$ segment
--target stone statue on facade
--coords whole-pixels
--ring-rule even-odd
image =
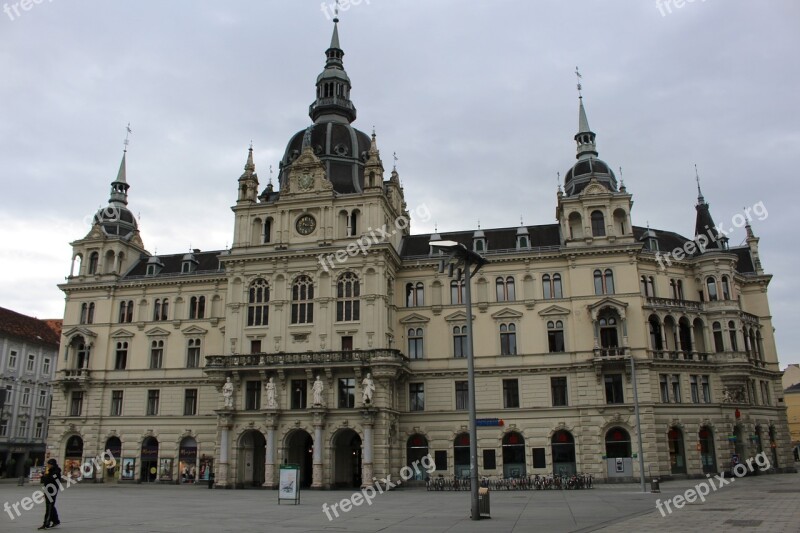
[[[371,377],[371,373],[368,373],[362,382],[362,400],[365,406],[371,405],[373,401],[373,394],[376,389],[373,379]]]
[[[313,406],[321,406],[323,402],[322,398],[324,387],[324,385],[320,378],[320,376],[318,375],[312,387],[313,399]]]
[[[277,397],[277,393],[276,386],[274,383],[274,378],[271,376],[265,386],[266,390],[266,407],[269,409],[278,409]]]
[[[232,382],[230,377],[226,377],[226,382],[222,388],[222,393],[224,401],[224,407],[231,409],[233,408],[233,400],[234,386]]]

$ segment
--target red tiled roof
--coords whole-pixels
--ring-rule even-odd
[[[46,321],[18,313],[2,307],[0,307],[0,334],[6,335],[18,338],[26,341],[49,345],[58,346],[60,342],[60,338],[61,320],[52,320]]]

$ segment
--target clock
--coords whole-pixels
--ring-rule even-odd
[[[316,225],[316,220],[312,215],[306,214],[297,219],[296,225],[296,229],[299,234],[304,235],[309,235],[315,231]]]

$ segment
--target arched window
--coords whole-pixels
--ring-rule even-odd
[[[640,278],[640,286],[642,294],[647,297],[655,297],[654,282],[654,278],[651,276],[646,276],[642,275]]]
[[[406,303],[406,307],[420,307],[424,306],[424,286],[422,282],[412,283],[406,283],[405,289]]]
[[[357,276],[351,272],[346,272],[340,276],[337,285],[337,321],[356,321],[360,320],[360,284]]]
[[[501,355],[517,355],[516,330],[516,326],[512,323],[510,324],[500,324]]]
[[[348,219],[349,236],[354,236],[358,235],[358,210],[355,210],[350,213],[349,220]]]
[[[730,284],[728,276],[724,275],[722,278],[722,300],[730,300],[731,298]]]
[[[561,320],[556,321],[547,321],[549,353],[559,353],[565,351],[563,324]]]
[[[613,273],[609,268],[604,271],[605,294],[614,294],[615,292]]]
[[[595,270],[593,274],[594,282],[594,289],[596,295],[602,295],[604,290],[603,283],[603,273],[599,270]]]
[[[304,275],[296,278],[292,288],[292,312],[291,323],[295,324],[306,323],[313,323],[313,310],[314,288],[313,283],[310,277]]]
[[[163,368],[164,340],[151,340],[150,365],[150,369],[159,369]]]
[[[154,303],[154,308],[153,321],[164,321],[168,319],[168,297],[163,299],[156,299]]]
[[[560,274],[557,273],[553,275],[553,298],[558,299],[564,298],[563,297],[562,283]]]
[[[515,285],[513,277],[510,276],[506,278],[500,277],[496,278],[496,294],[498,302],[511,301],[515,301]]]
[[[464,303],[464,284],[463,280],[452,280],[450,284],[451,294],[451,305],[461,304]]]
[[[87,319],[86,323],[89,324],[93,324],[94,315],[95,309],[95,305],[92,301],[92,303],[89,303],[88,308]]]
[[[631,442],[629,433],[625,430],[619,427],[615,427],[608,430],[605,437],[605,441],[606,455],[608,459],[625,458],[631,457]]]
[[[92,252],[89,257],[88,270],[88,274],[96,274],[97,272],[99,260],[99,256],[98,252]]]
[[[649,290],[650,296],[655,297],[657,296],[655,288],[655,284],[654,279],[651,275],[647,279],[647,283],[649,287]]]
[[[592,235],[595,237],[601,237],[606,235],[605,229],[604,216],[602,212],[598,210],[594,210],[591,214]]]
[[[193,338],[188,340],[187,349],[187,368],[198,368],[200,365],[200,357],[201,339],[197,338]]]
[[[205,296],[193,296],[190,300],[189,319],[200,319],[204,318],[205,310],[205,303],[206,301]]]
[[[724,352],[724,343],[722,330],[720,322],[714,322],[712,326],[714,342],[715,350],[716,353],[720,353]]]
[[[600,341],[601,347],[605,349],[616,348],[619,346],[618,342],[617,319],[616,315],[612,311],[606,310],[600,314],[599,321],[599,325]]]
[[[615,292],[613,273],[611,269],[606,269],[602,271],[598,269],[594,271],[593,275],[594,279],[595,295],[614,294]]]
[[[649,319],[650,340],[651,348],[656,351],[661,351],[664,349],[661,328],[660,324],[657,317],[653,315]]]
[[[128,323],[132,322],[133,314],[133,303],[132,299],[127,301],[120,301],[119,318],[119,323]]]
[[[728,324],[730,341],[731,351],[736,352],[738,351],[737,335],[735,323],[734,321],[729,321]]]
[[[743,327],[742,330],[743,339],[745,347],[745,350],[748,358],[751,358],[752,354],[752,347],[749,339],[748,332],[746,327]]]
[[[264,221],[263,228],[263,243],[266,244],[271,243],[272,239],[272,218],[268,218]]]
[[[709,276],[706,281],[708,292],[708,297],[709,301],[714,301],[718,300],[718,296],[716,282],[715,278]]]
[[[456,358],[464,358],[467,356],[466,335],[466,326],[453,326],[453,334],[454,356]]]
[[[250,285],[248,293],[248,326],[264,326],[268,325],[270,292],[269,286],[266,280],[262,278],[256,278]]]
[[[409,328],[407,333],[408,335],[408,357],[411,359],[423,359],[423,328]]]
[[[115,362],[114,370],[125,370],[127,367],[127,360],[129,343],[125,341],[120,341],[116,343]]]
[[[548,274],[544,274],[542,278],[543,299],[553,299],[552,287],[551,282],[552,284],[552,277]]]
[[[88,311],[88,303],[85,303],[85,302],[81,304],[81,308],[79,322],[81,324],[85,324],[87,323]]]

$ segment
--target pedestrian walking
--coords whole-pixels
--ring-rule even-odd
[[[51,528],[59,525],[60,521],[56,506],[56,498],[58,494],[59,488],[57,481],[61,478],[61,470],[57,463],[56,459],[52,458],[47,461],[47,468],[41,479],[41,483],[45,486],[45,491],[47,495],[45,499],[45,505],[46,505],[43,525],[38,528],[40,530]],[[51,487],[48,491],[47,487]]]

